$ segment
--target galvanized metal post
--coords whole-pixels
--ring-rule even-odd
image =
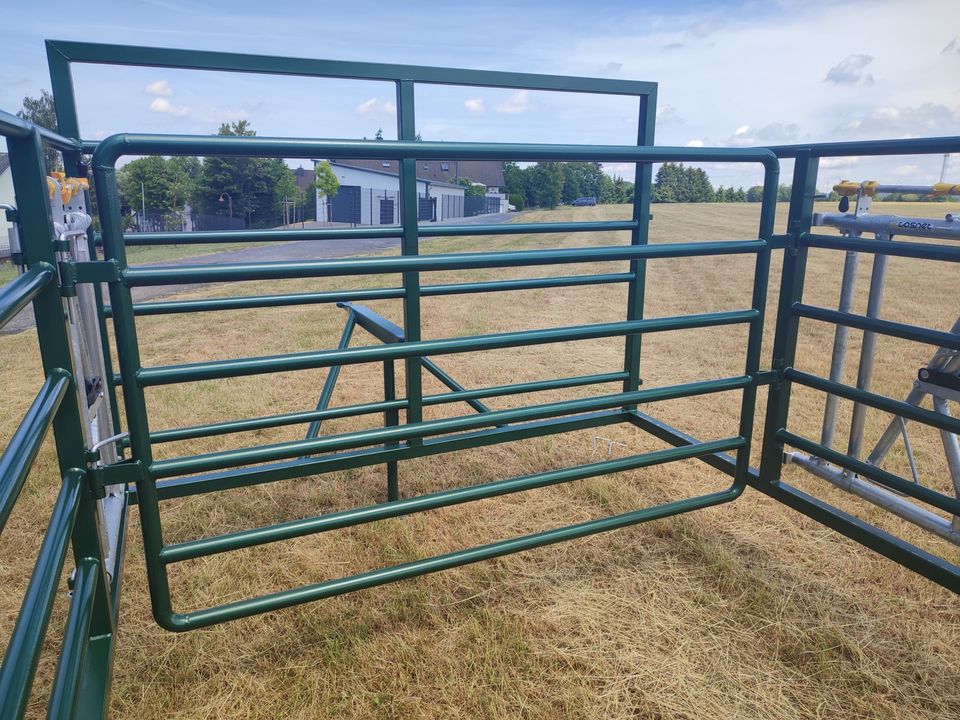
[[[387,495],[388,501],[395,501],[400,499],[399,490],[398,461],[389,459],[386,463],[387,471]],[[392,359],[383,362],[384,388],[384,401],[392,401],[396,399],[395,371],[395,363]],[[399,409],[389,409],[384,412],[384,423],[385,427],[395,426],[399,424]],[[398,447],[399,443],[389,443],[386,447]]]
[[[838,311],[846,313],[851,311],[855,289],[858,260],[858,253],[851,251],[847,251],[845,256],[838,307]],[[837,324],[835,331],[834,343],[832,353],[829,379],[834,382],[843,382],[843,377],[849,329],[846,325]],[[827,392],[821,434],[821,444],[832,449],[836,428],[836,415],[839,397]]]

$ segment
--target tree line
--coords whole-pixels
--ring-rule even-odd
[[[527,207],[553,208],[562,203],[568,204],[581,197],[593,197],[600,203],[616,204],[633,202],[634,184],[618,176],[612,177],[603,172],[601,163],[595,162],[541,162],[522,168],[516,162],[505,162],[503,166],[505,186],[511,204],[520,209]]]
[[[131,218],[133,211],[158,214],[171,219],[179,217],[186,207],[203,214],[230,216],[242,219],[244,226],[253,228],[274,226],[284,215],[283,203],[291,202],[304,209],[304,219],[313,219],[315,215],[314,187],[332,195],[336,193],[339,184],[328,163],[318,163],[316,168],[317,180],[312,188],[299,189],[294,172],[280,158],[232,157],[172,157],[148,156],[132,161],[118,171],[117,182],[125,217]],[[256,134],[246,120],[222,124],[217,133],[222,136],[252,136]]]

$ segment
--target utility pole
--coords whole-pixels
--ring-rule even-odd
[[[950,155],[949,153],[945,153],[943,157],[942,170],[941,168],[940,181],[941,183],[945,182],[946,173],[949,161]]]

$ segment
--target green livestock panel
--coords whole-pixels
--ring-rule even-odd
[[[11,513],[48,428],[54,430],[62,483],[0,674],[0,718],[20,718],[29,702],[32,680],[68,550],[72,547],[71,603],[49,708],[50,717],[101,717],[106,713],[128,504],[138,504],[153,616],[169,631],[191,630],[733,501],[750,486],[959,593],[959,568],[780,481],[785,444],[811,451],[811,443],[786,428],[791,386],[800,383],[956,433],[957,420],[803,373],[793,368],[799,319],[806,317],[956,349],[955,334],[804,305],[802,291],[808,247],[896,254],[951,263],[960,259],[956,247],[913,243],[887,247],[863,240],[820,236],[809,232],[820,156],[956,152],[960,141],[952,138],[761,148],[675,148],[654,146],[655,83],[274,57],[50,41],[47,50],[61,136],[0,112],[0,131],[8,140],[18,203],[15,217],[22,241],[24,273],[0,290],[0,326],[32,302],[44,369],[41,389],[0,460],[0,531]],[[533,489],[695,458],[729,476],[729,486],[711,493],[210,607],[176,611],[167,569],[175,563]],[[370,141],[123,133],[95,142],[81,139],[71,72],[74,63],[86,63],[386,81],[396,86],[397,141]],[[123,157],[152,155],[354,159],[387,157],[399,160],[400,224],[391,227],[124,234],[116,176]],[[636,192],[629,220],[418,226],[416,162],[452,158],[468,160],[634,163]],[[419,142],[414,101],[418,84],[458,85],[631,96],[639,103],[636,146]],[[345,311],[341,339],[335,348],[157,366],[142,363],[139,317],[218,311],[326,304]],[[171,499],[373,465],[385,465],[384,502],[175,544],[165,542],[161,505]],[[405,498],[398,468],[405,460],[622,423],[668,443],[665,449]],[[650,245],[651,166],[665,162],[753,163],[763,170],[763,193],[756,233],[746,238]],[[617,321],[544,328],[508,332],[427,339],[423,336],[422,298],[615,284],[627,287]],[[173,428],[153,428],[147,387],[317,369],[330,368],[317,402],[302,411]],[[645,312],[646,274],[667,258],[700,258],[701,264],[729,254],[752,258],[751,297],[740,309],[653,317]],[[468,389],[442,367],[445,355],[536,346],[551,354],[559,342],[611,339],[622,342],[622,364],[605,370],[583,367],[570,376]],[[128,266],[126,248],[130,246],[237,242],[338,241],[365,238],[399,238],[400,256],[204,265]],[[742,373],[656,387],[641,384],[642,340],[645,334],[745,325]],[[70,255],[55,225],[41,155],[44,145],[61,151],[70,177],[93,172],[102,238],[102,258],[91,230],[83,257]],[[93,443],[67,302],[81,289],[92,291],[98,329],[85,347],[103,355],[101,385],[116,435]],[[628,231],[630,244],[533,250],[420,254],[420,238]],[[738,429],[730,437],[697,440],[643,411],[652,402],[733,392],[739,399]],[[355,289],[135,302],[134,287],[344,277],[356,278]],[[153,450],[159,444],[295,425],[305,426],[301,439],[157,459]],[[566,266],[611,261],[625,263],[627,270],[435,284],[424,272]],[[382,364],[383,400],[343,406],[331,405],[339,373],[345,364]],[[842,455],[822,456],[946,512],[958,513],[960,503]],[[762,364],[761,349],[771,256],[784,254],[772,363]],[[493,410],[484,400],[571,388],[592,388],[586,397]],[[787,234],[773,234],[781,158],[795,159]],[[749,466],[757,396],[760,387],[770,388],[759,469]],[[324,420],[381,415],[382,423],[371,429],[326,434]],[[361,303],[386,299],[402,301],[402,323],[395,324]],[[425,420],[424,408],[466,402],[470,413]],[[400,278],[391,287],[364,287],[364,278],[388,274]],[[447,388],[441,393],[424,393],[424,371]],[[120,504],[107,523],[104,502],[119,493]],[[118,367],[113,370],[107,325],[112,325]],[[115,461],[100,454],[105,444],[120,448]],[[350,346],[360,331],[377,343]],[[216,339],[216,324],[210,321],[206,341]]]

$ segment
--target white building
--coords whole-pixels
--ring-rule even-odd
[[[0,204],[16,206],[13,184],[13,179],[9,161],[9,155],[5,153],[0,153]],[[10,254],[9,241],[9,230],[11,223],[7,221],[5,212],[0,209],[0,258],[8,258]]]
[[[503,180],[501,163],[495,162],[437,161],[417,161],[418,219],[422,222],[438,222],[460,217],[506,211],[506,196],[499,193]],[[399,224],[399,162],[395,160],[332,160],[329,165],[341,184],[336,196],[328,198],[317,193],[317,219],[322,222],[327,221],[364,225]],[[485,196],[467,195],[460,178],[487,188]],[[488,185],[484,180],[497,184]],[[481,176],[480,181],[472,175]]]

